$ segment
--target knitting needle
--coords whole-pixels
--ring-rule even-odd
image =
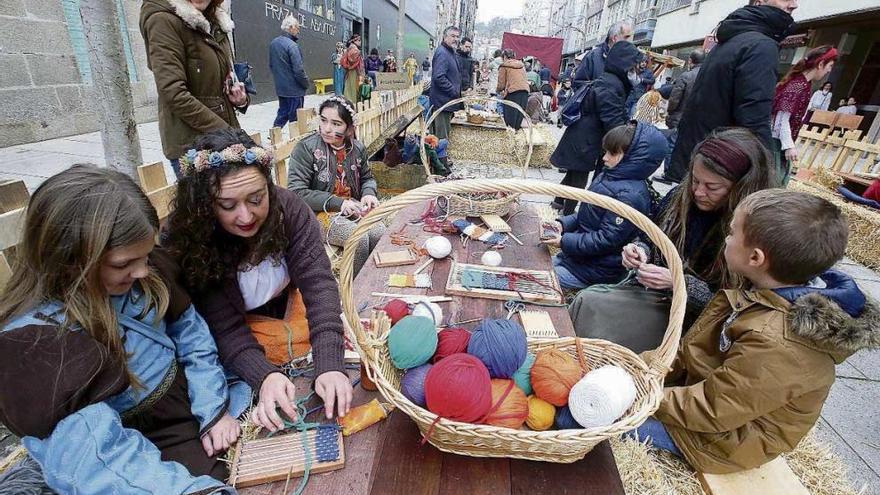
[[[523,243],[515,236],[510,232],[506,233],[517,243],[521,246],[523,246]]]
[[[429,258],[426,262],[416,269],[413,273],[413,275],[417,275],[426,268],[433,262],[433,258]]]
[[[451,302],[453,298],[445,296],[425,296],[414,294],[402,294],[379,292],[373,292],[370,296],[379,297],[387,297],[403,299],[414,299],[425,300],[429,302]]]
[[[441,325],[440,328],[447,328],[455,325],[459,325],[481,321],[484,319],[482,318],[475,318],[473,319],[466,320],[455,322],[450,322],[444,325]]]

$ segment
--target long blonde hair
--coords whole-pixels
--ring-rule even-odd
[[[118,330],[118,321],[109,296],[100,279],[101,260],[107,250],[133,244],[156,236],[159,226],[157,214],[147,198],[131,178],[119,172],[90,165],[79,164],[48,179],[33,193],[27,210],[22,241],[17,247],[12,276],[0,297],[0,325],[48,301],[58,301],[63,305],[64,329],[77,325],[108,349],[111,356],[125,362],[125,353]],[[137,282],[146,297],[143,316],[152,309],[156,309],[156,318],[161,318],[168,309],[169,291],[156,271],[151,267],[148,276]]]

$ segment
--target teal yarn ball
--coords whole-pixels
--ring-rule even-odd
[[[410,369],[427,363],[436,351],[438,340],[437,332],[433,320],[427,317],[410,315],[403,318],[394,325],[389,332],[387,344],[391,359],[395,367],[399,369]]]
[[[533,392],[530,379],[530,372],[535,360],[535,354],[528,353],[524,362],[516,371],[511,378],[512,378],[516,385],[524,392],[526,396],[531,395]]]

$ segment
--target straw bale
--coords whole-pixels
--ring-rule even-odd
[[[495,129],[456,125],[449,134],[448,156],[456,163],[463,160],[497,164],[510,167],[520,167],[521,163],[512,152],[511,137],[505,129]]]
[[[553,168],[550,159],[551,155],[555,151],[558,141],[551,132],[547,124],[537,124],[533,126],[533,150],[530,162],[530,168]],[[524,161],[528,151],[528,129],[524,128],[516,132],[511,142],[512,152],[520,161]]]
[[[371,170],[377,182],[380,195],[398,194],[413,189],[417,188],[427,183],[427,178],[425,170],[421,163],[409,164],[400,164],[394,167],[389,167],[380,161],[372,161],[370,164]]]

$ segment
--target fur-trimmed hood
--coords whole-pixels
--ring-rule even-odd
[[[144,0],[142,8],[151,11],[147,14],[157,12],[172,12],[178,17],[190,28],[194,30],[203,32],[207,34],[212,34],[211,25],[210,21],[205,17],[204,13],[195,8],[188,0]],[[221,5],[217,5],[214,12],[214,17],[219,28],[227,34],[231,34],[234,28],[234,24],[228,12]]]
[[[850,354],[863,349],[880,347],[880,305],[862,292],[852,278],[841,272],[829,270],[807,286],[779,289],[773,291],[789,302],[788,318],[792,332],[814,343],[834,356],[836,361],[840,361]]]

